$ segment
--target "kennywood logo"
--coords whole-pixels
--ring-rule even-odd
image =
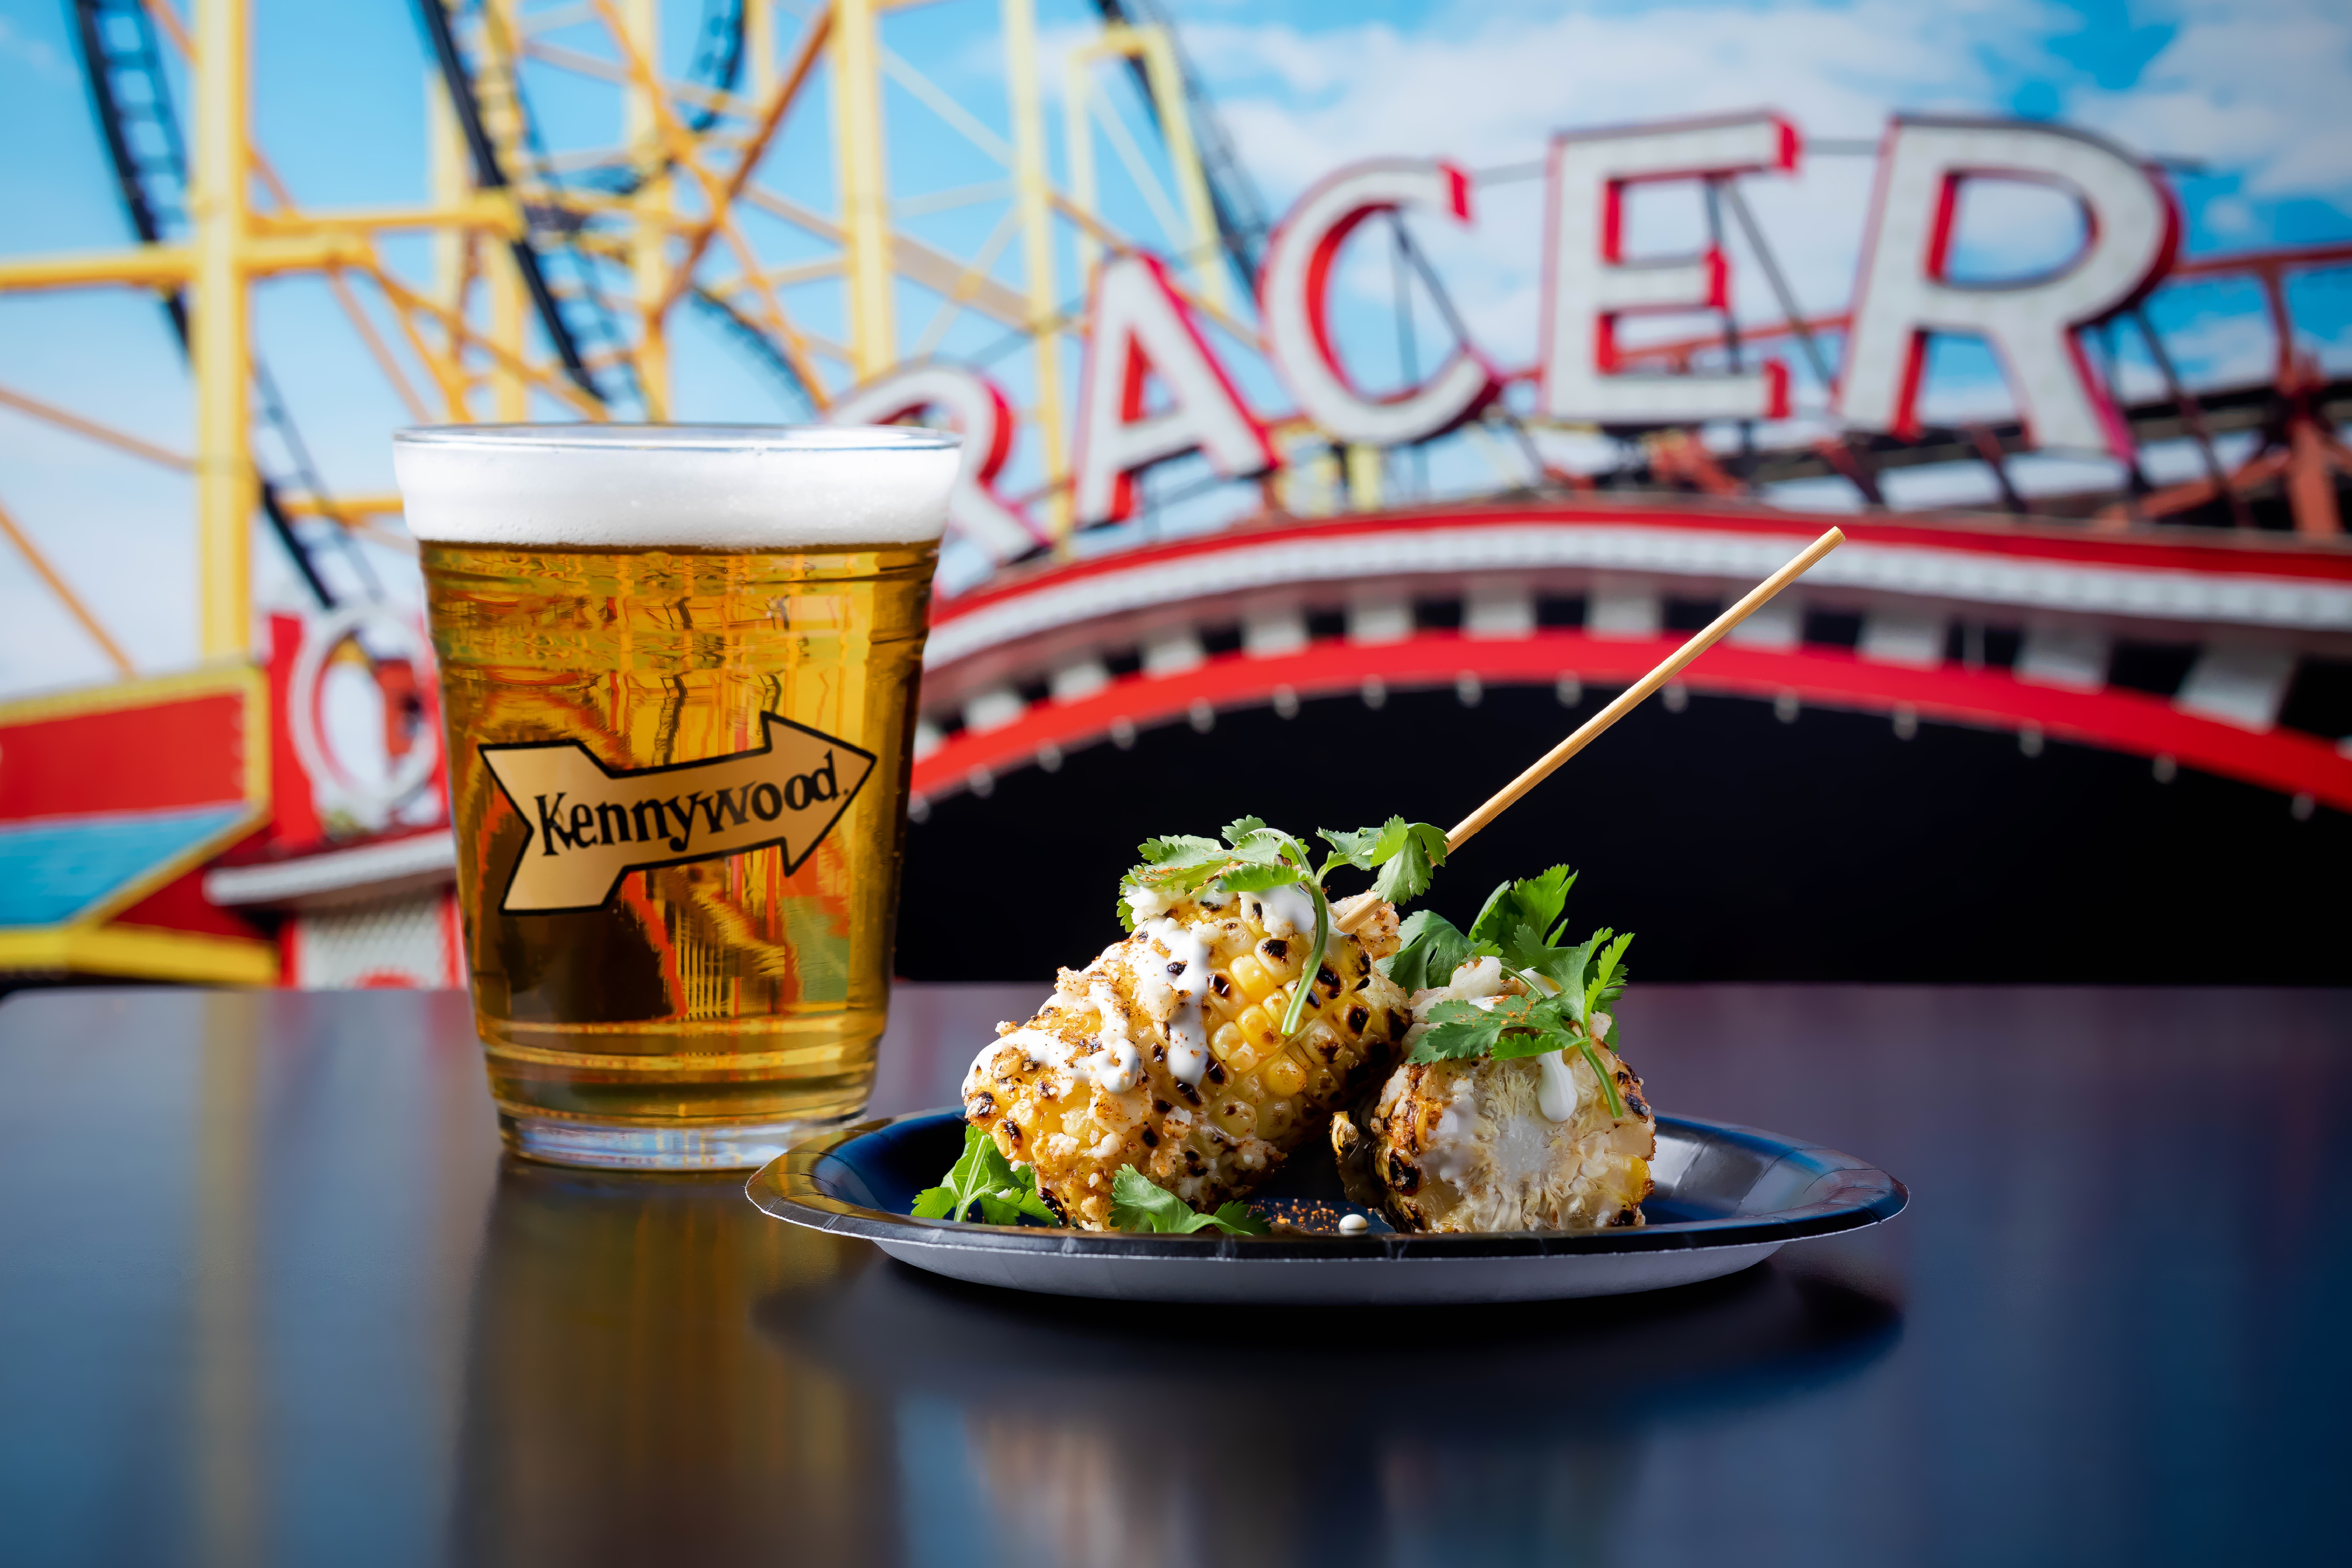
[[[782,848],[788,874],[797,869],[838,819],[873,769],[874,754],[772,713],[762,715],[766,741],[756,750],[696,762],[621,771],[608,769],[577,740],[479,746],[479,755],[527,826],[527,839],[500,905],[505,913],[572,912],[603,907],[630,871],[715,858],[770,847]]]

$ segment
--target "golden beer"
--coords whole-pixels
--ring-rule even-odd
[[[868,1098],[886,1010],[911,736],[932,569],[956,455],[952,438],[919,431],[572,426],[457,428],[404,433],[398,453],[408,516],[420,537],[447,739],[458,885],[476,1015],[505,1139],[521,1153],[567,1163],[661,1167],[756,1165],[812,1128],[854,1116]]]

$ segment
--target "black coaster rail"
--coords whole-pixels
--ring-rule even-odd
[[[189,161],[153,22],[141,0],[70,0],[74,36],[94,117],[107,150],[122,210],[141,241],[151,246],[186,237]],[[280,483],[256,459],[259,500],[269,525],[309,591],[322,608],[334,609],[340,601],[320,569],[318,558],[284,504]],[[296,479],[314,503],[326,507],[329,494],[261,357],[252,359],[259,422],[278,439]],[[190,325],[185,290],[161,292],[161,304],[184,358],[190,346]],[[349,534],[337,526],[332,532],[369,598],[381,598],[380,584]]]

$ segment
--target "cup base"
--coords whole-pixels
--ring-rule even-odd
[[[502,1142],[518,1156],[546,1163],[595,1169],[656,1171],[756,1170],[808,1136],[845,1125],[853,1116],[768,1122],[675,1127],[623,1126],[502,1113],[499,1117]]]

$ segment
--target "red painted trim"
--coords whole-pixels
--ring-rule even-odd
[[[1919,546],[2034,560],[2231,574],[2255,574],[2326,583],[2352,583],[2352,549],[2321,544],[2238,539],[2191,542],[2107,536],[1986,522],[1895,522],[1749,509],[1718,510],[1690,501],[1669,507],[1631,507],[1566,500],[1357,514],[1327,520],[1274,519],[1208,535],[1156,543],[1083,561],[1018,569],[1006,579],[935,608],[935,626],[1050,587],[1103,575],[1266,544],[1309,539],[1339,550],[1348,539],[1389,531],[1547,523],[1560,526],[1635,526],[1808,539],[1832,522],[1854,542]]]
[[[468,981],[467,956],[464,944],[463,923],[455,890],[445,890],[439,897],[437,908],[441,931],[443,963],[439,982],[444,986],[461,989]]]
[[[1868,663],[1848,651],[1813,647],[1771,651],[1727,643],[1709,650],[1683,678],[1695,691],[1770,700],[1785,690],[1816,705],[1879,712],[1907,706],[1924,719],[2001,730],[2035,725],[2049,736],[2131,754],[2172,757],[2184,765],[2352,811],[2352,762],[2322,739],[2282,729],[2258,733],[2180,711],[2162,698],[2115,688],[2086,692],[2028,684],[2001,669],[1942,666],[1922,668]],[[1285,686],[1301,697],[1354,694],[1371,677],[1398,688],[1444,687],[1465,672],[1494,684],[1549,684],[1564,672],[1603,684],[1633,682],[1680,646],[1677,637],[1604,641],[1573,630],[1547,630],[1519,641],[1474,641],[1453,633],[1425,632],[1404,643],[1368,647],[1330,640],[1272,659],[1223,654],[1181,677],[1129,676],[1076,702],[1036,704],[1013,723],[982,734],[959,733],[913,767],[912,787],[917,795],[951,793],[977,769],[997,773],[1029,764],[1048,743],[1068,752],[1102,740],[1119,720],[1141,728],[1177,721],[1200,700],[1220,709],[1261,705]]]
[[[2352,265],[2352,242],[2294,247],[2284,247],[2249,251],[2177,258],[2170,276],[2183,278],[2260,274],[2302,268],[2332,268]]]
[[[0,821],[14,822],[98,813],[152,811],[246,803],[245,734],[247,700],[242,691],[222,690],[159,697],[152,702],[87,712],[37,716],[0,725]]]
[[[268,842],[308,846],[324,837],[316,808],[313,784],[294,745],[289,694],[294,668],[299,660],[304,635],[301,618],[289,615],[273,615],[268,618],[269,655],[268,672],[271,709],[271,790],[273,815],[268,836]],[[293,973],[290,956],[285,973]]]

